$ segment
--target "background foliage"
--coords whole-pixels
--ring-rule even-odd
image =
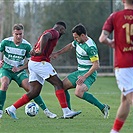
[[[7,0],[3,0],[0,4],[0,16],[1,20],[0,25],[0,40],[9,36],[11,36],[12,28],[15,22],[16,23],[22,23],[25,27],[25,39],[27,39],[33,46],[37,40],[39,36],[45,29],[52,28],[56,21],[63,20],[66,22],[67,26],[67,31],[65,35],[59,40],[59,46],[58,44],[55,50],[57,50],[61,48],[73,40],[72,33],[71,35],[71,30],[76,24],[80,23],[84,24],[88,32],[88,34],[96,43],[99,50],[99,53],[101,66],[113,66],[113,58],[112,53],[113,53],[112,49],[99,43],[98,39],[100,35],[102,28],[104,22],[111,12],[118,10],[123,7],[121,7],[121,5],[120,0],[81,0],[83,1],[77,0],[50,0],[52,1],[44,0],[13,0],[11,1]],[[56,66],[76,66],[77,64],[75,57],[74,51],[67,53],[63,56],[61,56],[56,60],[51,62]]]

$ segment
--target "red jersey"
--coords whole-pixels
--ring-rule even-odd
[[[53,38],[49,40],[45,46],[41,55],[37,56],[33,56],[32,55],[31,60],[38,62],[45,61],[50,62],[50,58],[49,57],[51,54],[53,50],[56,45],[59,38],[59,32],[54,29],[50,29],[45,31],[44,31],[40,37],[39,38],[37,42],[34,47],[35,51],[39,51],[40,47],[40,43],[41,37],[45,34],[49,32],[50,34],[51,32],[52,37]]]
[[[133,67],[133,10],[127,9],[120,11],[114,13],[109,16],[107,20],[106,20],[102,29],[110,32],[110,33],[114,30],[115,49],[115,67],[123,68],[132,67]]]

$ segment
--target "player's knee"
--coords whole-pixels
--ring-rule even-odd
[[[10,85],[6,82],[3,82],[1,85],[0,91],[1,90],[6,91],[8,89],[8,85]]]
[[[63,89],[63,84],[64,83],[60,82],[59,83],[54,85],[54,86],[56,90]]]
[[[129,101],[131,106],[133,106],[133,98]]]
[[[34,93],[34,91],[29,91],[27,94],[28,98],[31,100],[35,98],[40,94],[38,93]]]
[[[83,95],[81,91],[77,91],[76,89],[75,94],[78,98],[82,98]]]

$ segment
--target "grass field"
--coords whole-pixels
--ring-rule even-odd
[[[96,96],[100,101],[109,105],[110,105],[111,109],[110,111],[110,115],[108,119],[104,119],[102,114],[97,108],[90,104],[89,104],[85,101],[79,99],[75,96],[74,95],[74,89],[70,90],[72,106],[73,110],[81,110],[82,112],[81,114],[73,119],[50,119],[46,117],[41,109],[40,108],[39,113],[36,117],[31,117],[27,116],[24,112],[24,107],[21,107],[21,108],[17,110],[17,117],[20,118],[16,121],[15,121],[5,114],[3,116],[1,120],[0,118],[0,133],[109,133],[113,123],[120,100],[120,93],[118,89],[117,88],[116,82],[114,77],[98,77],[97,81],[94,83],[90,90],[90,92]],[[54,89],[50,84],[46,83],[45,83],[44,87],[41,93],[41,95],[45,101],[49,109],[55,113],[59,116],[63,115],[62,114],[62,111],[57,100],[57,99],[54,94]],[[10,105],[16,100],[21,97],[24,92],[22,88],[21,90],[16,84],[17,83],[12,82],[7,93],[7,98],[4,109],[5,108]],[[133,115],[132,110],[122,130],[121,129],[121,133],[133,133],[133,118],[132,120]]]

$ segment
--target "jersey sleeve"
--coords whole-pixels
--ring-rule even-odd
[[[53,29],[48,31],[51,33],[52,37],[52,39],[58,39],[59,38],[59,34],[55,29],[54,31]]]
[[[25,55],[28,60],[30,57],[30,52],[32,48],[30,44],[27,44],[27,48],[26,55]]]
[[[114,28],[113,25],[113,21],[115,13],[112,13],[107,19],[104,24],[102,30],[105,30],[111,33],[112,32]]]
[[[4,40],[3,39],[0,43],[0,52],[3,52],[5,48],[5,45],[6,41]]]
[[[91,62],[98,61],[99,60],[98,51],[96,47],[92,46],[91,46],[88,51],[89,59],[90,57]]]
[[[74,41],[72,43],[73,48],[74,47],[76,47],[76,43],[78,42]]]

